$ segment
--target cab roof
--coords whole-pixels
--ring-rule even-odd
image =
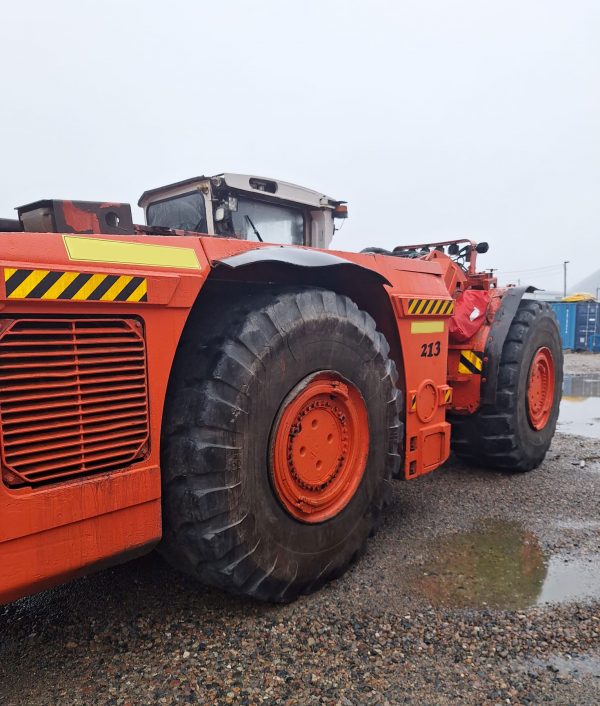
[[[158,196],[164,197],[171,192],[180,194],[183,187],[198,185],[202,182],[220,180],[233,189],[250,193],[258,194],[262,193],[272,198],[303,204],[315,208],[335,208],[338,204],[346,202],[336,200],[316,191],[298,185],[275,179],[257,176],[231,173],[223,173],[213,176],[198,176],[149,190],[143,193],[137,205],[144,208]]]

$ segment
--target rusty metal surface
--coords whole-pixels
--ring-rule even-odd
[[[20,207],[17,209],[23,229],[30,232],[84,233],[115,234],[134,234],[134,228],[130,204],[123,203],[56,200],[41,200]]]

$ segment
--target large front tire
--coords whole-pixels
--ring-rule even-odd
[[[452,448],[456,455],[468,464],[498,469],[522,472],[531,470],[539,466],[545,457],[555,431],[562,391],[563,359],[560,336],[554,313],[547,303],[531,300],[522,300],[511,324],[501,355],[496,399],[493,405],[484,406],[472,415],[452,415],[450,419],[452,426]]]
[[[213,586],[235,593],[281,603],[313,590],[342,573],[361,552],[380,515],[391,477],[399,472],[402,429],[396,367],[388,356],[389,346],[371,318],[346,297],[325,290],[299,289],[255,293],[236,303],[208,312],[200,306],[187,326],[174,367],[166,403],[162,455],[164,536],[161,551],[176,567]]]

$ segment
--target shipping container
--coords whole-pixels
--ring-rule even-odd
[[[558,320],[563,348],[573,350],[589,350],[598,351],[600,343],[600,303],[593,301],[583,302],[550,302]]]
[[[574,350],[591,350],[594,342],[594,338],[600,331],[599,323],[600,303],[593,301],[579,302],[576,305],[577,309],[576,313],[575,330],[575,345]]]
[[[552,302],[551,305],[558,320],[559,328],[561,336],[563,349],[575,350],[575,332],[576,310],[577,304],[564,302]]]

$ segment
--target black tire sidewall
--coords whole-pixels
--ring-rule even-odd
[[[261,541],[261,554],[267,562],[274,556],[282,553],[289,559],[308,566],[314,564],[315,558],[323,555],[353,552],[364,540],[370,529],[370,507],[381,492],[387,449],[385,438],[387,431],[386,405],[380,383],[384,373],[373,359],[378,355],[372,341],[347,320],[330,321],[322,317],[319,321],[301,322],[273,347],[269,349],[258,372],[248,389],[248,414],[241,420],[244,443],[242,453],[241,495],[243,512],[251,515],[254,537],[249,537],[247,542]],[[333,370],[348,380],[357,388],[366,404],[370,437],[368,460],[360,485],[348,505],[335,517],[322,523],[304,523],[293,518],[285,509],[273,490],[269,462],[269,451],[273,424],[284,400],[298,383],[309,375],[322,370]]]
[[[553,316],[549,312],[543,311],[536,319],[523,345],[518,373],[516,407],[514,411],[516,424],[515,429],[518,439],[518,443],[532,463],[538,462],[539,456],[543,456],[555,432],[562,392],[562,353],[561,342]],[[534,429],[530,423],[528,411],[528,391],[531,366],[536,353],[541,347],[548,347],[553,357],[556,376],[553,403],[547,423],[541,430]]]

